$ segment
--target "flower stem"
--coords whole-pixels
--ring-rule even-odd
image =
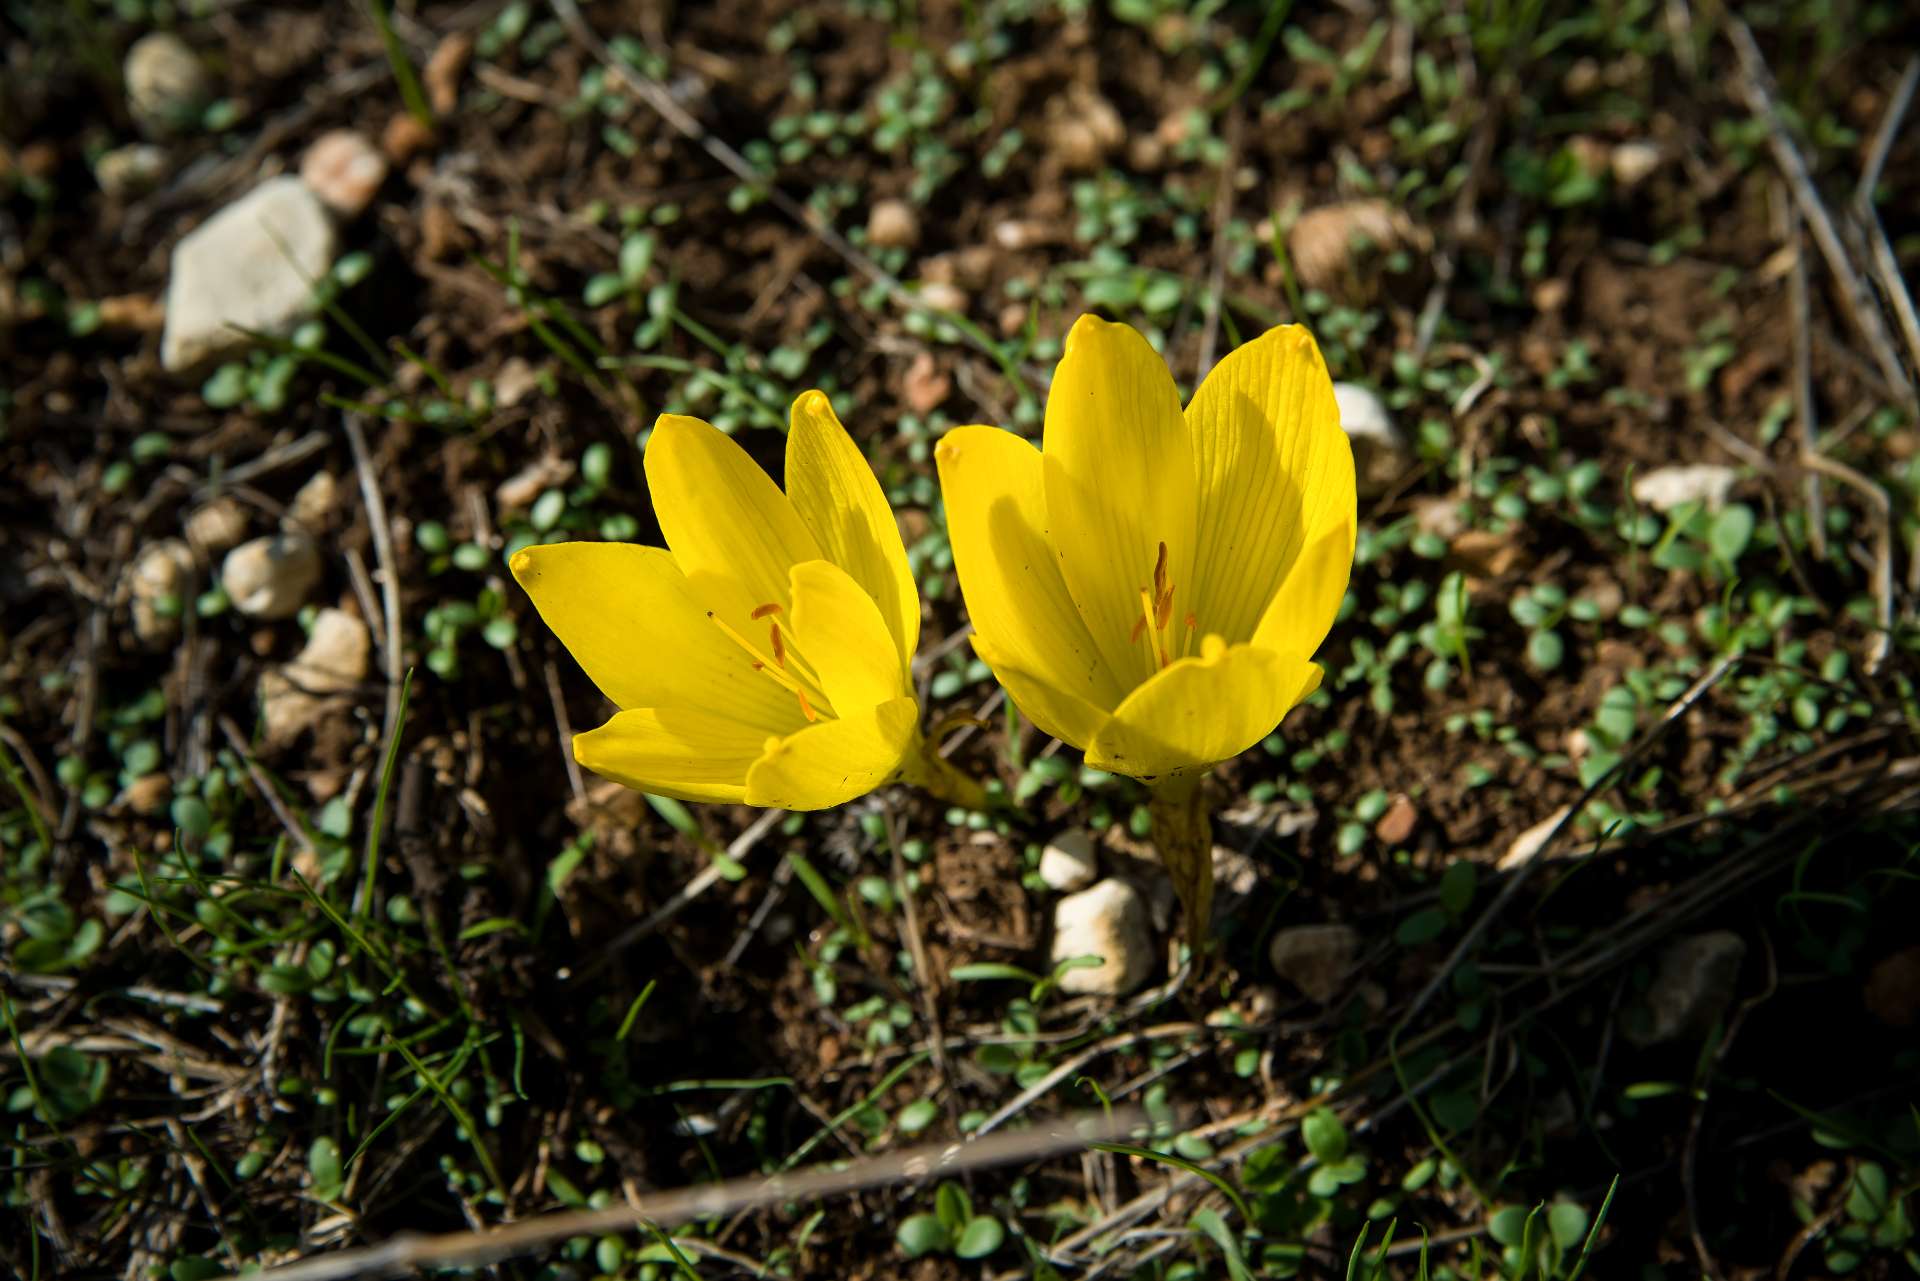
[[[900,780],[921,788],[941,800],[971,811],[989,809],[989,800],[982,785],[940,756],[931,743],[919,737],[903,759],[899,776]]]
[[[1170,776],[1148,786],[1152,838],[1184,910],[1188,942],[1196,956],[1206,950],[1210,922],[1213,885],[1211,818],[1203,797],[1200,775]]]

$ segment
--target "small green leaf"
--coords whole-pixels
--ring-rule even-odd
[[[945,1224],[934,1214],[920,1213],[910,1217],[901,1223],[896,1233],[896,1242],[908,1258],[918,1258],[948,1249],[951,1243],[951,1236]]]
[[[1347,1153],[1348,1139],[1344,1126],[1336,1114],[1326,1108],[1319,1108],[1304,1118],[1301,1127],[1302,1137],[1309,1151],[1318,1162],[1329,1165],[1340,1161]]]
[[[323,1136],[314,1141],[309,1150],[309,1170],[314,1198],[325,1201],[335,1199],[343,1188],[343,1170],[340,1150],[334,1138]]]
[[[1400,946],[1411,948],[1421,946],[1439,937],[1449,926],[1451,919],[1445,909],[1436,906],[1421,909],[1407,917],[1396,930],[1395,939]]]
[[[1755,530],[1756,519],[1751,507],[1737,503],[1728,505],[1714,519],[1709,535],[1709,545],[1715,558],[1726,565],[1733,566],[1748,546]]]
[[[983,1258],[995,1252],[1004,1242],[1005,1232],[1000,1222],[992,1216],[979,1216],[968,1222],[954,1248],[954,1253],[962,1259],[974,1259]]]

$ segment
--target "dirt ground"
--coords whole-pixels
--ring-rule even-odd
[[[1126,1144],[626,1231],[570,1232],[497,1269],[511,1276],[1014,1276],[1893,1277],[1920,1269],[1910,1199],[1920,1184],[1920,957],[1915,898],[1917,334],[1905,285],[1920,257],[1919,28],[1899,3],[1501,5],[1121,2],[300,5],[84,1],[0,6],[0,761],[0,1096],[0,1261],[17,1276],[205,1277],[418,1233],[456,1231],[1048,1124],[1080,1109],[1144,1108]],[[1188,391],[1220,355],[1277,322],[1310,324],[1337,379],[1371,391],[1382,426],[1355,425],[1363,534],[1321,692],[1210,782],[1221,846],[1214,952],[1188,964],[1134,783],[1095,772],[1015,715],[967,646],[931,449],[951,425],[991,421],[1035,435],[1061,337],[1089,309],[1141,327]],[[655,415],[692,412],[728,430],[778,476],[787,404],[825,389],[895,502],[924,599],[921,702],[963,768],[1006,787],[1011,811],[970,815],[898,788],[817,816],[655,804],[575,768],[566,744],[608,708],[505,572],[513,549],[565,536],[659,543],[640,460]],[[349,214],[302,325],[177,372],[161,365],[172,251],[197,226],[343,128],[386,170]],[[1040,851],[1076,827],[1153,906],[1154,976],[1118,998],[1059,991]],[[317,566],[278,617],[241,608],[228,550],[270,534],[299,540]],[[158,121],[126,68],[136,39],[174,33],[206,79],[188,110]],[[362,639],[350,680],[301,688],[298,656],[334,625]]]

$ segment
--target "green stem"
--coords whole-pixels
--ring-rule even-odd
[[[982,785],[944,759],[925,738],[917,738],[903,760],[899,777],[901,781],[914,785],[949,803],[971,811],[989,809],[989,800]]]
[[[1148,785],[1152,838],[1183,907],[1189,944],[1196,956],[1205,951],[1210,922],[1213,884],[1211,823],[1199,775],[1169,776]]]

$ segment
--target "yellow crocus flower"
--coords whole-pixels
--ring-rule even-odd
[[[981,805],[981,790],[934,755],[920,735],[910,670],[920,628],[920,604],[897,526],[875,476],[822,393],[810,390],[792,405],[784,493],[732,439],[702,420],[661,415],[645,452],[645,471],[667,548],[620,543],[555,543],[524,548],[511,559],[512,572],[550,628],[619,711],[604,726],[574,736],[574,757],[587,769],[630,787],[680,799],[811,811],[844,803],[896,778],[914,782],[962,804]]]
[[[1089,766],[1149,782],[1156,842],[1188,912],[1190,934],[1205,930],[1211,895],[1210,831],[1197,786],[1201,773],[1260,741],[1323,677],[1312,656],[1326,636],[1345,593],[1358,528],[1354,464],[1323,358],[1305,327],[1278,326],[1229,354],[1208,374],[1184,411],[1167,365],[1132,327],[1083,315],[1070,332],[1047,399],[1042,449],[998,427],[964,426],[945,435],[936,452],[954,558],[979,653],[1025,715],[1046,732],[1084,750]]]

